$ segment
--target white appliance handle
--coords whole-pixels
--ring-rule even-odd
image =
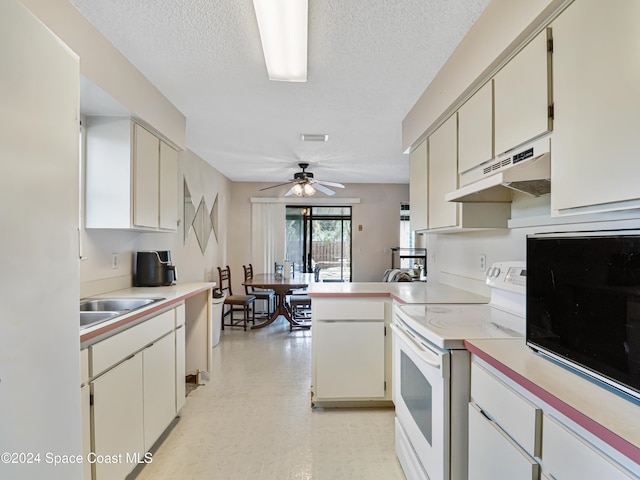
[[[404,328],[400,325],[395,323],[390,324],[392,331],[413,345],[415,351],[420,357],[420,358],[433,367],[440,369],[441,367],[440,357],[430,349],[415,340],[415,338]]]

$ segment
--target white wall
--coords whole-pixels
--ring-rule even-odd
[[[78,164],[78,120],[79,64],[77,57],[19,3],[13,0],[3,0],[0,5],[0,164],[3,170],[0,179],[0,260],[3,270],[0,283],[0,453],[40,454],[40,463],[0,461],[0,478],[33,480],[45,478],[55,480],[80,479],[82,474],[81,465],[51,465],[45,462],[47,451],[67,456],[81,454],[80,368],[78,322]]]
[[[390,268],[391,258],[390,248],[399,245],[399,231],[400,203],[409,201],[409,187],[405,184],[348,184],[345,189],[337,192],[334,198],[360,198],[360,203],[353,205],[352,213],[353,229],[353,281],[380,281],[385,269]],[[281,197],[286,191],[286,187],[263,192],[258,191],[274,183],[233,182],[229,227],[229,264],[232,270],[233,290],[241,289],[239,278],[242,274],[242,265],[250,262],[251,249],[250,244],[251,208],[250,197]],[[363,227],[362,231],[357,230],[359,225]]]
[[[422,236],[428,251],[428,277],[431,282],[443,279],[442,273],[452,274],[463,278],[484,282],[485,272],[481,270],[479,256],[485,254],[487,267],[495,262],[513,260],[522,261],[526,260],[526,236],[531,234],[563,231],[561,232],[595,230],[640,229],[640,220],[632,218],[640,214],[637,210],[594,215],[578,215],[560,219],[551,217],[549,213],[549,195],[538,199],[531,199],[519,194],[516,198],[516,208],[512,207],[512,217],[517,210],[523,211],[529,205],[534,214],[546,209],[545,215],[530,215],[529,218],[540,224],[536,226],[528,226],[517,228],[491,230],[450,234],[427,234]],[[546,208],[540,209],[540,205],[546,205]],[[524,215],[519,219],[526,219]]]
[[[21,0],[21,2],[37,16],[81,58],[80,72],[131,112],[157,130],[181,148],[185,148],[186,124],[186,117],[161,94],[159,90],[152,84],[87,20],[66,0]]]

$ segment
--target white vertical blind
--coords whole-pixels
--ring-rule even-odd
[[[274,262],[283,262],[285,251],[285,213],[286,205],[283,203],[252,203],[251,244],[251,261],[255,273],[265,273],[274,271]]]

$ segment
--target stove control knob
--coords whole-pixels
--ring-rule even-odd
[[[495,278],[499,277],[499,276],[501,272],[500,268],[496,267],[495,267],[492,272],[492,276],[497,277]]]

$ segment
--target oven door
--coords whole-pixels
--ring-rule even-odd
[[[450,479],[450,352],[431,346],[398,318],[391,325],[393,336],[393,400],[395,404],[397,423],[405,435],[396,438],[396,450],[406,475],[408,470],[415,470],[408,463],[415,465],[415,457],[408,461],[403,456],[413,453],[431,479]],[[404,440],[409,442],[411,448],[398,444]]]

